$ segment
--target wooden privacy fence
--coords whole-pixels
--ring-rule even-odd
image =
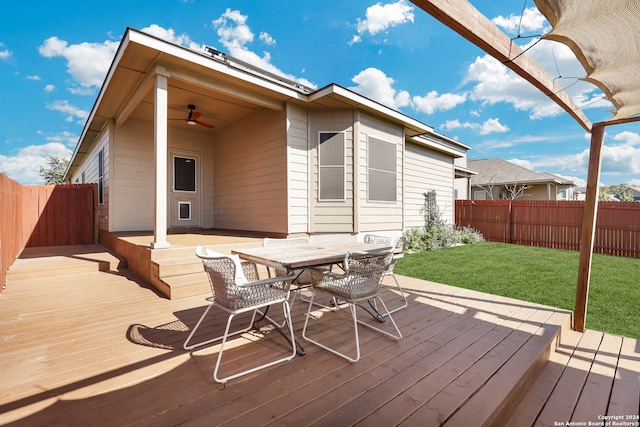
[[[455,221],[457,227],[469,226],[477,230],[489,241],[572,250],[580,250],[581,231],[584,205],[584,201],[504,200],[456,200]],[[604,254],[636,258],[640,258],[640,202],[599,202],[594,243],[594,252]]]
[[[51,246],[89,244],[97,242],[97,191],[95,184],[52,185],[38,186],[23,186],[0,173],[0,293],[6,282],[6,273],[22,250],[26,247]]]

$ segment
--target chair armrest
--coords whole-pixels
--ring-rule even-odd
[[[279,276],[255,281],[246,283],[239,286],[244,288],[248,287],[261,286],[284,282],[289,282],[289,286],[293,279],[295,279],[296,275],[291,275],[283,276]]]

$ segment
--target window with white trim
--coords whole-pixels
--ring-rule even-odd
[[[345,135],[341,132],[319,132],[319,139],[318,161],[319,169],[319,201],[343,201],[345,198]]]
[[[98,152],[98,203],[103,205],[104,201],[104,148]]]
[[[369,201],[389,202],[397,202],[397,144],[372,137],[368,137],[367,162],[367,174],[368,178],[367,193],[367,197]]]

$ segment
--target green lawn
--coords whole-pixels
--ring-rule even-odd
[[[409,254],[399,261],[395,269],[396,273],[408,276],[538,303],[574,311],[579,252],[487,242],[475,244]],[[587,312],[587,328],[640,339],[640,259],[634,259],[594,254],[593,258]]]

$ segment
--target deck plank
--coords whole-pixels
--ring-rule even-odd
[[[481,387],[491,383],[518,384],[517,372],[526,370],[525,359],[534,359],[535,350],[514,357],[518,349],[527,349],[536,338],[535,329],[549,321],[549,329],[563,322],[541,319],[554,315],[555,309],[431,282],[398,276],[409,300],[409,307],[393,314],[405,337],[398,342],[363,328],[361,332],[362,359],[354,365],[302,340],[308,355],[228,382],[224,387],[211,380],[219,344],[188,353],[181,345],[208,303],[206,294],[172,301],[160,296],[126,268],[42,278],[21,274],[47,252],[43,250],[21,261],[31,264],[10,281],[0,300],[0,423],[22,426],[115,425],[211,425],[213,419],[217,425],[314,424],[319,425],[417,425],[451,419],[449,425],[468,411],[476,414],[478,400],[499,407],[498,387],[492,387],[492,397],[482,397]],[[594,405],[608,405],[610,411],[633,411],[640,399],[637,381],[640,361],[637,340],[622,338],[619,360],[610,352],[590,355],[588,341],[599,334],[591,332],[583,336],[574,358],[583,363],[585,355],[606,369],[589,377],[583,373],[584,399],[593,394]],[[263,323],[260,333],[253,331],[231,340],[225,353],[225,369],[238,369],[288,349],[282,337]],[[558,398],[561,404],[579,405],[578,395],[562,400],[574,392],[567,373],[577,371],[575,359],[564,367],[562,375],[540,387],[536,381],[530,389],[554,388],[549,403],[538,403],[532,413],[550,411]],[[326,339],[347,343],[344,312],[322,314],[329,321],[319,333]],[[297,300],[291,308],[296,334],[299,338],[307,305]],[[214,314],[201,331],[212,335],[224,324],[224,314]],[[385,301],[401,302],[394,283],[386,284],[383,293]],[[607,381],[594,382],[600,375],[611,378],[611,403],[597,387],[607,388]],[[561,356],[574,352],[567,339],[558,346]],[[564,359],[552,353],[551,362]],[[523,425],[533,425],[531,415]],[[52,265],[45,258],[44,269]],[[269,313],[281,319],[277,310]]]
[[[613,389],[610,399],[607,415],[614,416],[619,416],[632,415],[640,413],[640,342],[636,339],[623,337],[620,356],[614,379]]]
[[[566,368],[535,423],[536,426],[553,426],[559,423],[565,423],[571,421],[574,410],[585,383],[592,364],[603,337],[603,333],[595,331],[587,330],[583,335],[574,352]]]

